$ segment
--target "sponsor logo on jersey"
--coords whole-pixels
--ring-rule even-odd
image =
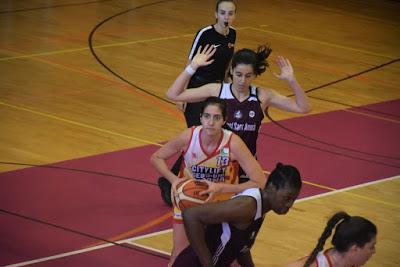
[[[241,119],[243,116],[242,111],[240,110],[234,112],[234,117],[237,119]]]

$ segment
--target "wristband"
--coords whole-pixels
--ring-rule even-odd
[[[185,70],[188,74],[192,75],[197,71],[193,69],[190,64],[185,68]]]

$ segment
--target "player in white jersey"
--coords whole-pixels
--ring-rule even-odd
[[[286,265],[285,267],[356,267],[364,265],[371,257],[375,252],[377,229],[373,223],[365,218],[358,216],[351,216],[344,212],[338,212],[331,217],[328,221],[326,227],[321,235],[316,246],[310,255],[297,261]],[[324,245],[331,234],[334,227],[335,231],[332,240],[333,247],[323,251]]]
[[[190,149],[195,152],[201,150],[206,155],[211,155],[216,151],[220,151],[220,154],[216,157],[210,157],[216,160],[215,167],[229,166],[229,163],[237,161],[249,176],[250,180],[241,184],[235,184],[220,182],[212,182],[208,181],[209,188],[203,192],[209,194],[208,201],[212,200],[217,195],[225,193],[237,193],[249,188],[256,187],[263,188],[266,182],[266,178],[259,163],[257,162],[241,139],[236,134],[223,130],[222,127],[226,121],[226,103],[217,97],[210,97],[205,100],[201,115],[201,128],[187,129],[167,143],[152,155],[151,162],[158,172],[170,181],[172,185],[173,193],[175,192],[177,184],[180,178],[172,172],[167,166],[166,161],[173,156],[184,152]],[[171,265],[175,258],[188,244],[183,224],[175,221],[173,225],[173,249],[170,262]],[[197,149],[191,149],[190,147],[193,135],[193,131],[197,131],[199,141],[196,143]],[[194,160],[194,155],[190,154],[190,158],[187,158],[187,167],[196,167]],[[204,175],[204,165],[202,170],[198,169],[192,169],[196,172],[191,172],[192,175]],[[221,143],[223,139],[229,146],[220,147]],[[224,168],[224,177],[227,178],[226,173],[230,168]],[[224,150],[229,147],[229,151]],[[219,160],[218,156],[222,156]]]

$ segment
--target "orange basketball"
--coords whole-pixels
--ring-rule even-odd
[[[208,194],[200,195],[199,193],[207,189],[208,189],[208,184],[203,181],[191,179],[185,179],[176,185],[177,193],[174,198],[175,205],[179,207],[182,211],[186,208],[203,204],[208,197]]]

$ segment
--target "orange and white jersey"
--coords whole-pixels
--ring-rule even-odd
[[[238,162],[231,160],[230,142],[232,137],[232,132],[226,129],[222,129],[223,134],[221,135],[221,139],[219,140],[219,144],[213,152],[207,153],[203,148],[200,135],[202,130],[202,126],[192,127],[192,133],[190,142],[187,148],[184,152],[184,161],[181,166],[180,177],[190,177],[197,180],[204,179],[216,183],[238,184]],[[228,199],[232,194],[223,198],[224,199]],[[217,199],[221,199],[219,196]]]

